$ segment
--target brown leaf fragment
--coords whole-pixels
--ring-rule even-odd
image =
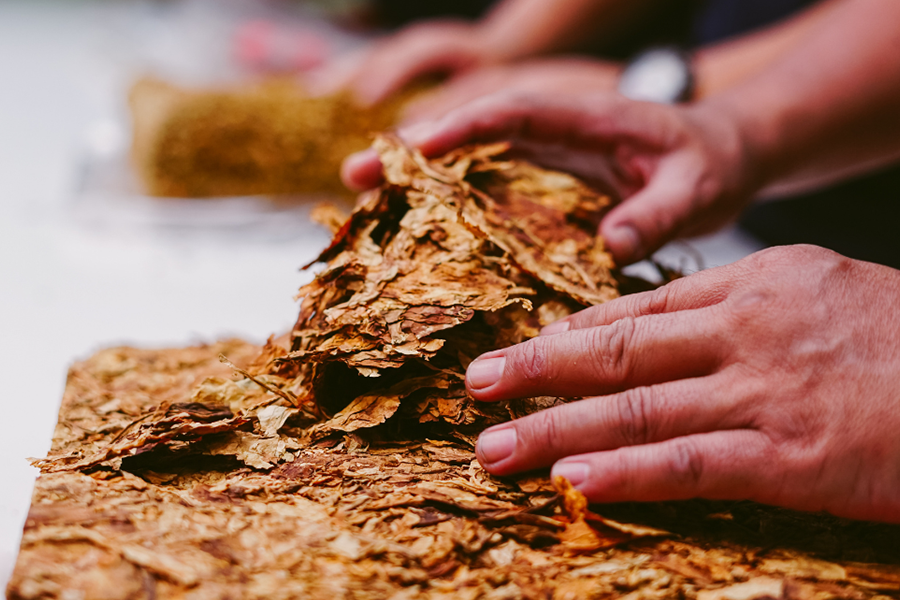
[[[323,202],[315,205],[310,214],[310,220],[326,228],[334,235],[338,233],[350,215],[342,208],[331,202]]]
[[[290,417],[297,413],[298,411],[281,406],[275,405],[270,405],[260,409],[257,413],[257,418],[261,429],[265,437],[274,437]]]
[[[229,409],[220,405],[209,405],[193,402],[195,403],[173,404],[156,410],[135,421],[118,435],[110,444],[101,450],[83,458],[78,451],[65,455],[44,460],[34,461],[34,465],[47,472],[53,472],[69,470],[81,470],[96,466],[112,459],[142,454],[161,446],[198,441],[207,436],[236,430],[248,423],[247,419],[241,416],[234,416]]]
[[[289,448],[285,441],[277,437],[261,437],[244,431],[235,431],[210,444],[204,449],[204,453],[213,456],[231,456],[250,467],[258,469],[269,469],[274,465],[286,459],[289,453]]]
[[[400,405],[400,398],[395,395],[379,395],[373,394],[359,397],[348,406],[323,425],[327,429],[349,432],[362,428],[371,427],[383,423],[396,412]]]
[[[895,565],[891,567],[880,565],[856,563],[849,563],[844,566],[847,572],[847,580],[856,585],[868,588],[886,591],[896,591],[900,592],[900,565]]]
[[[289,391],[281,389],[263,380],[259,377],[251,374],[247,371],[235,365],[223,355],[219,355],[219,360],[233,369],[254,383],[281,398],[294,405],[298,404],[297,398]]]
[[[668,532],[650,527],[622,523],[602,517],[589,511],[587,498],[572,486],[570,482],[561,476],[556,476],[552,482],[562,500],[565,511],[564,521],[565,529],[558,535],[568,551],[577,553],[594,551],[599,549],[613,546],[642,537],[669,536]]]

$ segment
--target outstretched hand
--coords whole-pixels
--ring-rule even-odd
[[[798,246],[766,250],[731,265],[697,273],[651,292],[629,296],[583,311],[547,327],[539,338],[481,356],[468,367],[467,387],[476,400],[493,401],[538,395],[583,396],[587,398],[487,429],[478,441],[477,456],[486,469],[499,476],[553,465],[553,475],[564,475],[593,501],[645,501],[693,498],[746,499],[803,510],[822,510],[848,517],[900,522],[900,316],[895,309],[900,293],[900,271],[849,259],[818,247]]]
[[[490,61],[490,54],[484,44],[478,26],[462,21],[443,20],[439,21],[428,21],[405,28],[398,33],[375,43],[369,48],[340,58],[309,76],[308,83],[314,93],[323,95],[336,92],[341,89],[349,89],[361,104],[370,105],[381,101],[418,77],[433,74],[452,75]]]
[[[613,92],[562,97],[501,93],[470,102],[434,122],[422,123],[401,131],[401,136],[428,156],[435,156],[469,143],[509,140],[516,152],[541,165],[574,173],[622,200],[602,221],[600,232],[620,266],[639,260],[675,237],[709,232],[734,219],[759,186],[739,130],[727,117],[713,110],[700,110],[627,100]],[[380,184],[381,166],[376,155],[370,150],[349,157],[344,163],[343,179],[351,188],[364,189]]]

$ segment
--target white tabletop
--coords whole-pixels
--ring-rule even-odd
[[[0,586],[5,586],[13,564],[36,473],[25,459],[43,456],[48,450],[69,363],[104,346],[127,343],[142,346],[180,345],[234,335],[260,341],[291,326],[298,310],[291,297],[308,276],[297,270],[327,243],[326,234],[299,219],[295,228],[271,228],[272,223],[223,224],[201,227],[194,218],[184,228],[171,225],[172,213],[162,218],[133,199],[122,198],[122,210],[104,220],[95,214],[116,201],[115,188],[103,198],[85,193],[85,163],[93,160],[87,146],[102,154],[104,140],[116,146],[115,124],[122,122],[125,90],[129,80],[140,74],[121,57],[138,55],[129,45],[146,33],[133,31],[165,17],[150,2],[5,1],[0,4],[0,363],[4,377],[0,431]],[[708,266],[741,258],[758,245],[732,231],[696,243]]]

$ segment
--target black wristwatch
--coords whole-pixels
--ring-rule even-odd
[[[622,95],[632,99],[671,104],[691,100],[694,90],[694,79],[690,56],[682,50],[674,47],[655,47],[640,53],[627,64],[620,78],[618,90]]]

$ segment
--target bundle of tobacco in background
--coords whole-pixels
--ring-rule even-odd
[[[565,480],[552,482],[541,472],[500,480],[480,468],[471,448],[482,428],[570,399],[533,398],[505,404],[480,405],[467,396],[463,383],[465,367],[477,354],[533,337],[540,327],[581,308],[618,296],[612,263],[595,232],[608,200],[570,176],[502,158],[506,145],[467,147],[430,161],[388,136],[376,141],[384,165],[385,185],[363,196],[349,220],[323,208],[318,217],[334,225],[335,239],[317,260],[324,266],[301,292],[300,316],[290,336],[259,348],[236,340],[197,348],[151,351],[117,347],[72,367],[50,456],[37,463],[41,468],[9,598],[555,598],[883,598],[900,592],[900,528],[735,503],[689,502],[604,507],[601,518]]]
[[[370,131],[379,131],[394,124],[402,106],[418,89],[406,90],[375,106],[361,108],[346,93],[317,98],[309,96],[297,82],[289,79],[273,79],[251,86],[191,89],[153,78],[145,78],[134,85],[129,96],[133,127],[132,160],[145,187],[150,195],[172,197],[201,197],[261,194],[318,194],[347,195],[338,175],[343,157],[370,145]]]

